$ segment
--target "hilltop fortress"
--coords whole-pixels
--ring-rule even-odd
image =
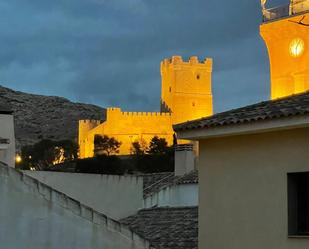
[[[94,157],[94,136],[97,134],[116,138],[116,139],[121,142],[120,155],[126,155],[130,154],[133,142],[137,141],[139,142],[143,141],[149,144],[150,140],[155,136],[161,137],[166,139],[170,146],[173,142],[174,132],[171,125],[212,115],[213,109],[211,84],[212,68],[212,59],[208,58],[200,62],[196,56],[190,57],[189,61],[185,61],[179,56],[174,56],[170,59],[164,59],[161,63],[161,76],[162,80],[161,91],[161,108],[160,112],[124,112],[119,108],[107,108],[106,121],[90,120],[79,120],[79,136],[80,158]]]

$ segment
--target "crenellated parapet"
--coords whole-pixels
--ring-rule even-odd
[[[171,113],[159,112],[122,112],[120,113],[124,116],[171,116]]]
[[[161,74],[162,74],[164,70],[168,70],[171,67],[180,67],[181,69],[181,66],[192,68],[192,66],[197,66],[202,68],[206,68],[211,71],[212,71],[212,62],[213,64],[212,58],[206,58],[203,60],[201,62],[197,56],[191,56],[188,60],[184,60],[181,56],[172,56],[171,58],[167,58],[162,61],[161,64]]]
[[[94,127],[99,125],[104,121],[98,120],[79,120],[79,124],[82,125],[90,126],[94,126]]]
[[[159,116],[166,117],[170,117],[171,115],[171,113],[163,112],[125,112],[121,110],[122,109],[117,107],[113,107],[111,108],[107,108],[107,119],[112,115],[118,115],[126,117],[130,117],[134,116],[139,117]]]

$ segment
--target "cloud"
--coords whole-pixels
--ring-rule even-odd
[[[0,3],[0,81],[4,85],[20,90],[67,97],[75,101],[81,101],[106,106],[120,106],[127,110],[151,111],[159,109],[160,87],[160,77],[159,66],[162,59],[177,54],[187,57],[191,55],[214,58],[214,73],[213,81],[216,110],[221,110],[262,99],[268,96],[266,84],[269,84],[268,63],[266,49],[258,33],[261,17],[259,1],[239,0],[235,1],[199,0],[158,0],[154,1],[144,0],[74,0],[60,1],[34,0],[30,1],[12,0]]]

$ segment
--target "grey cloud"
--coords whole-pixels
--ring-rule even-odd
[[[258,30],[261,17],[259,1],[203,0],[159,0],[153,1],[147,0],[72,0],[62,1],[33,0],[29,1],[13,0],[9,2],[0,2],[0,46],[0,80],[4,85],[20,90],[64,96],[74,100],[103,105],[121,106],[128,110],[158,110],[160,93],[160,80],[159,65],[161,60],[174,54],[186,56],[214,57],[214,89],[216,110],[222,110],[262,99],[268,96],[268,87],[269,81],[267,56],[265,46],[259,37]]]

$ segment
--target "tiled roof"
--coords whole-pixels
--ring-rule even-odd
[[[195,170],[183,176],[175,176],[173,172],[166,173],[162,173],[150,174],[143,175],[144,179],[144,198],[150,196],[164,188],[174,185],[183,184],[189,184],[198,183],[198,172]]]
[[[141,210],[136,215],[128,217],[120,221],[122,223],[129,226],[133,231],[150,242],[151,247],[155,249],[197,249],[198,245],[198,207],[187,207],[185,208],[154,208]]]
[[[189,173],[184,175],[184,176],[179,177],[175,180],[175,184],[179,185],[180,184],[191,184],[198,183],[198,172],[199,171],[195,170]]]
[[[180,131],[196,129],[218,127],[227,125],[240,124],[265,120],[279,119],[279,118],[309,114],[309,92],[300,94],[294,95],[287,97],[274,100],[266,101],[252,105],[247,106],[240,108],[216,114],[212,116],[196,120],[190,121],[185,123],[174,125],[174,131]]]

